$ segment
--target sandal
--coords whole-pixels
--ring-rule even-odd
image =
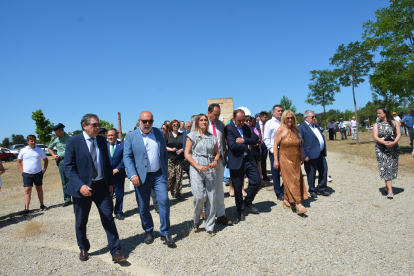
[[[216,234],[215,235],[214,231],[210,230],[212,231],[206,231],[207,235],[211,237],[215,236]]]
[[[297,215],[305,213],[307,210],[303,205],[297,206],[296,204],[296,210],[297,212],[295,213],[299,214]]]
[[[287,203],[283,202],[282,204],[284,209],[290,209],[291,207],[290,203]]]
[[[388,194],[387,197],[389,199],[393,199],[394,195],[395,194]]]

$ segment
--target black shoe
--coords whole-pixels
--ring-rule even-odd
[[[30,210],[25,209],[25,210],[21,212],[21,215],[29,215],[30,214]]]
[[[144,240],[145,244],[149,244],[153,243],[154,239],[154,237],[153,232],[146,232],[146,236]]]
[[[245,221],[245,217],[244,212],[240,212],[239,214],[238,212],[238,220],[241,221]]]
[[[281,195],[277,197],[278,200],[283,201],[284,201],[284,197],[285,196]]]
[[[63,205],[63,207],[66,207],[72,204],[72,203],[70,200],[69,202],[65,202]]]
[[[246,207],[250,210],[250,212],[254,214],[258,214],[260,213],[258,209],[254,206],[252,205],[254,204],[249,204],[247,205],[246,203]]]
[[[330,193],[326,191],[319,192],[318,190],[317,194],[319,195],[326,196],[330,196],[331,193]]]
[[[317,198],[318,197],[316,193],[317,192],[309,192],[310,196],[313,198]]]
[[[267,181],[271,181],[267,176],[262,178],[264,179],[262,180]]]
[[[165,236],[161,236],[161,240],[165,242],[163,243],[166,244],[168,246],[174,246],[175,244],[174,240],[173,239],[170,234],[169,234]]]
[[[43,211],[48,210],[48,206],[47,208],[43,203],[41,206],[40,204],[40,209]]]
[[[124,220],[124,217],[121,213],[119,216],[118,214],[115,218],[119,220]]]

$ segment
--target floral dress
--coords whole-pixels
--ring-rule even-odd
[[[399,148],[398,143],[393,146],[394,147],[388,148],[382,144],[376,143],[375,150],[376,155],[378,162],[381,180],[393,180],[397,178],[398,170]],[[387,123],[382,120],[377,121],[378,133],[378,137],[382,139],[390,138],[395,139],[397,134],[393,132],[393,127]]]

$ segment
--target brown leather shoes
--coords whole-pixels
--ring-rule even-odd
[[[203,217],[201,218],[205,220],[205,212],[202,212],[201,216]]]
[[[228,225],[233,225],[233,222],[229,220],[228,220],[226,216],[220,216],[222,217],[217,217],[216,222],[219,223],[220,223],[227,226]]]
[[[115,262],[121,262],[126,260],[127,258],[127,257],[123,255],[119,250],[115,255],[112,256],[112,260]]]
[[[89,257],[89,256],[88,252],[84,249],[82,249],[80,253],[79,258],[81,261],[87,261]]]

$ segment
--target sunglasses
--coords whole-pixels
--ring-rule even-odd
[[[251,119],[247,119],[246,122],[251,122],[252,120]]]
[[[286,119],[292,119],[293,121],[294,117],[286,117]]]
[[[312,119],[317,117],[315,116],[310,116]]]
[[[179,126],[179,124],[173,124],[173,126]]]
[[[90,125],[94,128],[96,128],[102,126],[98,123],[93,123],[95,124],[88,124]]]
[[[153,124],[154,120],[142,120],[140,121],[144,124]]]

